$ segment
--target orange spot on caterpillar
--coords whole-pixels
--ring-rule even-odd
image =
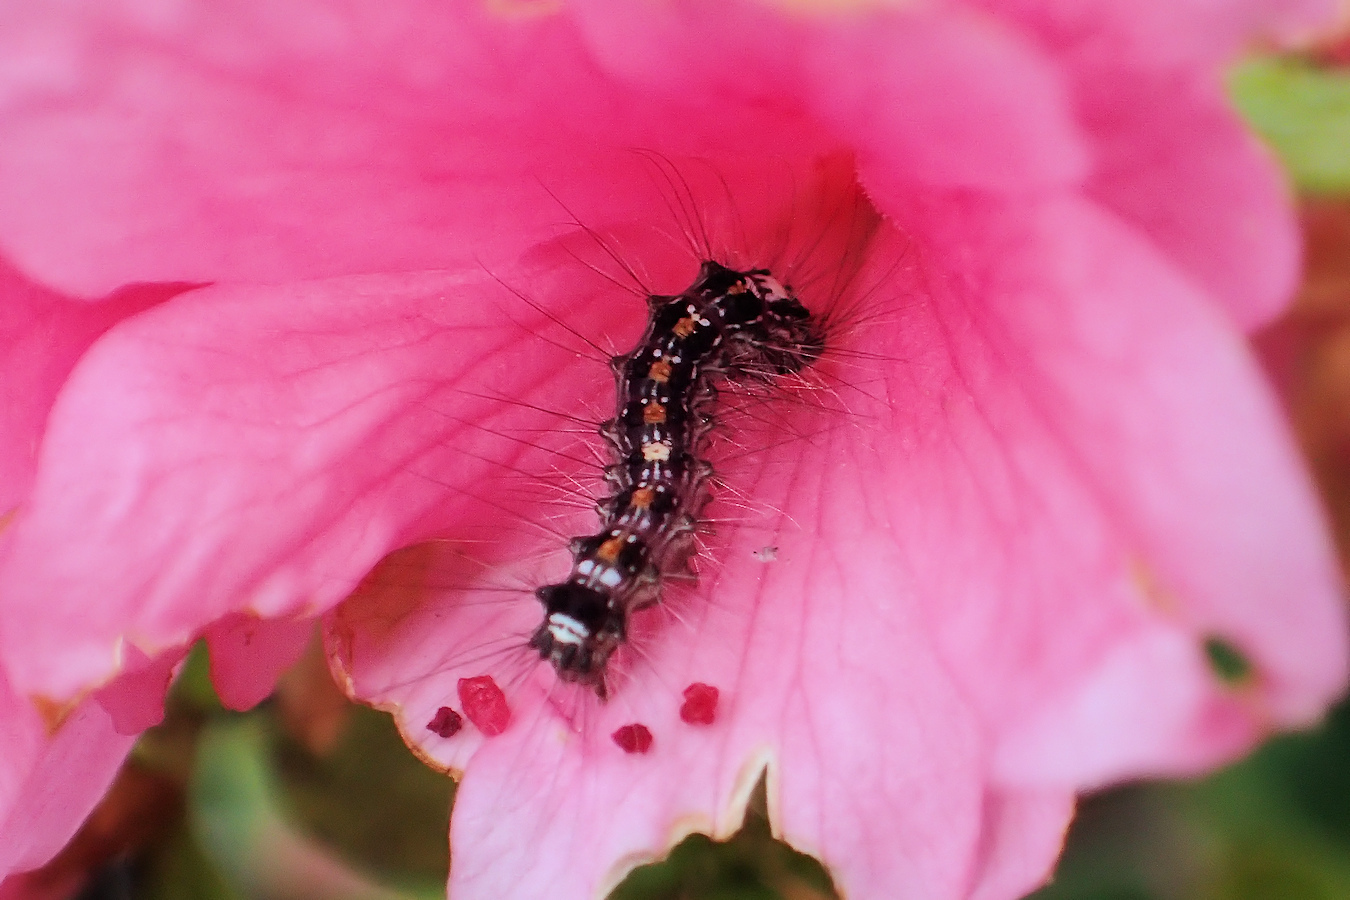
[[[672,372],[672,366],[667,360],[658,360],[649,367],[647,377],[659,383],[666,383]]]

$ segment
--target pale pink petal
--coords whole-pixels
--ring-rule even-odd
[[[612,90],[587,67],[563,17],[506,17],[465,4],[395,3],[346,10],[296,3],[186,3],[155,13],[134,5],[89,8],[15,7],[0,14],[0,39],[45,63],[26,67],[9,83],[0,168],[0,239],[26,269],[75,293],[97,293],[130,280],[286,279],[461,263],[501,231],[515,241],[558,219],[557,209],[536,179],[550,180],[551,170],[586,172],[595,127],[561,120],[566,98],[603,97]],[[503,105],[501,76],[509,71],[514,81],[514,104]],[[644,143],[635,135],[615,136],[629,147]]]
[[[285,620],[281,619],[263,620],[252,616],[233,614],[216,621],[207,628],[205,634],[210,653],[211,677],[217,694],[225,708],[241,711],[248,710],[270,695],[280,674],[300,658],[313,633],[313,621],[308,619]]]
[[[8,680],[0,669],[0,719],[8,723],[0,737],[3,741],[3,752],[0,756],[7,764],[0,766],[0,809],[6,810],[13,805],[28,775],[29,762],[40,754],[46,737],[46,730],[38,712],[13,692]]]
[[[1330,24],[1338,8],[1335,0],[1136,0],[1128,4],[1106,0],[974,0],[974,4],[989,9],[1033,31],[1066,62],[1105,67],[1165,70],[1201,64],[1217,65],[1228,61],[1249,42],[1273,39],[1295,39]]]
[[[989,322],[1040,358],[1040,373],[1026,377],[1027,391],[1083,462],[1123,529],[1139,544],[1146,567],[1137,574],[1151,600],[1195,630],[1230,641],[1257,665],[1262,695],[1275,722],[1305,724],[1342,690],[1346,675],[1346,627],[1338,571],[1308,476],[1285,430],[1281,412],[1243,340],[1230,329],[1223,314],[1170,272],[1148,247],[1110,217],[1071,203],[1048,205],[1025,232],[1030,244],[1061,265],[1039,267],[1051,277],[1035,294],[1027,290],[1026,254],[987,281]],[[980,238],[1006,242],[1006,210],[982,226],[972,221],[963,251]],[[1103,378],[1084,378],[1085,364],[1095,361]],[[1078,346],[1085,357],[1077,365],[1064,346]]]
[[[985,801],[985,834],[969,900],[1004,900],[1025,895],[1046,882],[1059,856],[1069,824],[1074,814],[1076,797],[1072,791],[991,791]]]
[[[671,27],[653,30],[652,8],[596,3],[542,16],[512,16],[472,5],[389,3],[354,11],[239,0],[231,4],[185,3],[159,16],[134,8],[71,11],[45,7],[9,11],[0,29],[17,57],[43,59],[12,74],[0,160],[0,240],[27,270],[74,293],[97,293],[131,280],[276,280],[457,265],[535,240],[561,217],[546,188],[592,180],[594,198],[607,196],[603,158],[617,149],[658,146],[666,153],[746,152],[748,146],[798,154],[845,142],[887,159],[913,179],[1018,190],[1081,177],[1085,152],[1055,71],[1012,31],[954,12],[795,20],[755,3],[718,4],[672,11]],[[713,36],[736,66],[707,64]],[[707,72],[726,73],[710,102]]]
[[[1084,481],[1115,547],[1096,561],[1101,587],[1086,596],[1115,596],[1121,616],[1109,630],[1110,641],[1155,642],[1160,629],[1189,633],[1189,647],[1175,665],[1157,666],[1154,655],[1134,651],[1133,675],[1114,675],[1115,694],[1101,694],[1102,676],[1044,681],[1036,689],[1054,721],[1058,703],[1071,721],[1082,701],[1050,700],[1063,690],[1097,693],[1096,710],[1111,709],[1116,746],[1099,737],[1089,744],[1107,752],[1093,781],[1128,774],[1134,766],[1153,774],[1166,759],[1181,772],[1231,753],[1265,727],[1307,723],[1344,687],[1345,625],[1338,578],[1318,508],[1275,405],[1243,343],[1221,314],[1122,225],[1080,203],[1058,201],[1034,210],[982,203],[933,205],[917,216],[964,288],[947,303],[954,313],[979,317],[947,328],[976,337],[985,350],[965,363],[966,377],[991,385],[1014,381],[1022,415],[1054,435],[1065,469]],[[947,646],[975,673],[1020,644],[1038,660],[1021,678],[1066,653],[1046,631],[1046,612],[1024,607],[1005,579],[995,633],[948,631]],[[1232,644],[1256,666],[1256,677],[1234,698],[1213,678],[1194,683],[1204,670],[1202,641],[1213,636]],[[1077,515],[1081,527],[1061,538],[1061,579],[1070,568],[1074,546],[1092,547],[1088,515]],[[1085,605],[1080,594],[1062,614],[1084,624],[1103,616],[1101,600]],[[998,680],[972,679],[967,688],[996,705],[1008,701]],[[1065,742],[1060,753],[1085,772],[1093,766],[1091,747]],[[1048,480],[1039,475],[1041,516],[1057,507],[1080,514],[1047,492]],[[1016,448],[1015,432],[986,405],[980,417],[1000,423],[1004,448]],[[1027,448],[1023,464],[1044,465],[1050,453]],[[1112,660],[1116,654],[1100,644],[1090,658]],[[954,615],[949,599],[940,616]]]
[[[1328,0],[1292,2],[1149,2],[1129,4],[1032,0],[995,1],[981,4],[1021,25],[1057,65],[1089,143],[1094,175],[1088,187],[1092,195],[1137,225],[1201,285],[1228,306],[1241,325],[1250,328],[1268,321],[1288,304],[1298,280],[1298,237],[1283,176],[1269,155],[1242,124],[1225,98],[1217,64],[1229,62],[1243,43],[1292,33],[1326,22],[1336,5]]]
[[[585,195],[614,202],[602,161],[617,148],[649,147],[679,133],[694,147],[711,138],[732,141],[725,116],[711,121],[701,106],[636,95],[598,73],[565,14],[521,18],[471,4],[389,3],[351,11],[241,0],[233,4],[186,3],[159,17],[126,10],[10,11],[0,33],[15,41],[68,47],[51,62],[62,69],[15,95],[0,148],[0,240],[30,272],[74,292],[95,293],[133,279],[275,280],[459,265],[531,243],[568,218],[549,194],[550,186],[591,184]],[[739,109],[739,130],[758,134],[769,144],[804,148],[822,139],[775,111]],[[615,122],[615,109],[631,111],[625,122]]]
[[[1212,74],[1192,72],[1155,77],[1114,73],[1080,85],[1084,126],[1092,135],[1096,169],[1088,193],[1138,227],[1248,329],[1265,324],[1290,303],[1299,280],[1299,232],[1284,177],[1270,154],[1241,123]]]
[[[522,723],[474,759],[457,795],[452,834],[451,894],[461,896],[588,898],[602,893],[638,862],[659,856],[691,828],[726,837],[735,830],[761,766],[769,765],[770,808],[784,837],[835,866],[836,881],[848,895],[910,894],[936,898],[957,896],[979,828],[978,761],[970,726],[931,657],[918,643],[892,648],[906,655],[908,683],[866,672],[866,663],[841,678],[760,678],[777,653],[772,639],[793,640],[792,635],[777,630],[755,636],[753,657],[740,666],[725,653],[688,667],[727,690],[722,701],[726,723],[697,729],[678,721],[678,698],[650,683],[641,686],[647,695],[594,712],[585,735],[569,735],[552,715],[521,709]],[[610,730],[634,718],[652,727],[656,740],[649,755],[627,756],[607,738]],[[837,658],[839,634],[820,628],[812,639],[804,622],[799,634],[824,664]],[[738,634],[752,622],[748,617],[726,626]]]
[[[86,348],[104,331],[121,319],[161,302],[184,289],[181,285],[132,286],[99,303],[80,303],[55,294],[30,282],[0,257],[0,528],[28,494],[36,467],[37,450],[51,404],[70,371]]]
[[[960,896],[982,826],[981,757],[971,721],[927,647],[909,606],[889,599],[884,566],[841,570],[809,551],[809,540],[766,567],[726,573],[715,594],[735,598],[753,589],[756,602],[735,609],[697,610],[699,641],[671,623],[645,646],[662,671],[636,670],[623,692],[603,708],[562,697],[532,683],[515,696],[515,726],[496,739],[466,733],[470,746],[479,746],[457,795],[452,835],[452,895],[533,898],[546,888],[556,897],[590,897],[613,885],[634,864],[660,855],[691,828],[727,837],[738,826],[743,807],[762,767],[768,765],[769,807],[781,835],[834,867],[837,881],[849,895],[871,896],[894,891],[935,898]],[[452,699],[455,670],[415,686],[415,699],[397,713],[402,727],[442,763],[453,766],[464,757],[456,741],[426,740],[424,712]],[[678,687],[696,680],[720,686],[719,722],[700,729],[680,722]],[[895,550],[852,511],[857,497],[840,491],[816,515],[854,520],[851,538],[884,561]],[[627,757],[608,736],[629,721],[651,727],[656,742],[648,755]],[[459,622],[431,632],[439,612],[420,622],[405,622],[409,638],[452,639]],[[808,600],[798,587],[805,578],[815,580],[817,593]]]
[[[456,426],[439,404],[496,334],[482,326],[499,323],[498,310],[483,298],[506,293],[487,273],[391,276],[274,288],[202,290],[123,323],[94,345],[71,376],[51,416],[29,505],[12,523],[0,570],[6,656],[20,691],[66,698],[132,664],[137,651],[151,657],[192,640],[205,626],[228,613],[246,612],[267,618],[320,611],[340,598],[382,554],[410,537],[410,525],[434,506],[442,491],[411,468]]]
[[[116,731],[108,714],[94,698],[87,699],[68,715],[54,736],[48,737],[46,727],[36,710],[19,698],[0,672],[0,716],[4,745],[0,760],[0,876],[34,868],[48,861],[73,835],[108,788],[135,740]]]
[[[1242,753],[1263,735],[1263,721],[1240,696],[1218,694],[1207,686],[1214,676],[1196,649],[1194,636],[1176,627],[1154,626],[1113,649],[1096,668],[1048,699],[1043,710],[1008,729],[995,761],[995,775],[1006,783],[1060,786],[1064,790],[1094,788],[1122,778],[1192,774]],[[1149,673],[1152,689],[1140,690],[1140,673]]]
[[[655,11],[652,7],[600,0],[573,6],[598,59],[612,73],[661,96],[672,97],[684,92],[710,97],[727,108],[756,104],[779,104],[787,116],[801,103],[865,160],[887,165],[911,182],[1020,191],[1077,181],[1088,163],[1059,73],[1029,44],[997,22],[951,8],[910,10],[877,15],[784,17],[770,5],[705,1]],[[767,134],[763,145],[775,146]]]
[[[149,728],[162,723],[165,713],[165,701],[168,690],[179,669],[187,648],[172,648],[150,659],[134,645],[127,645],[118,677],[94,692],[93,696],[112,718],[114,727],[120,735],[135,736]]]

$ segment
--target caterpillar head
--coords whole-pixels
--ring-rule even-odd
[[[569,581],[541,587],[534,592],[546,609],[546,617],[530,637],[529,646],[539,652],[541,658],[550,662],[562,680],[589,686],[603,699],[606,695],[604,675],[606,663],[624,638],[623,618],[611,608],[607,596],[592,588]]]

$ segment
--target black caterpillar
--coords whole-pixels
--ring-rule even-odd
[[[677,296],[649,295],[650,317],[637,348],[610,361],[616,380],[617,415],[599,428],[617,460],[604,470],[611,494],[596,505],[602,521],[600,532],[571,540],[572,569],[565,581],[540,587],[535,592],[546,613],[528,644],[552,664],[561,680],[590,686],[602,700],[606,698],[605,667],[611,655],[625,639],[630,614],[659,600],[662,577],[686,566],[699,514],[708,499],[707,483],[713,468],[704,458],[717,395],[716,381],[764,380],[797,372],[819,358],[825,346],[822,332],[808,310],[766,269],[739,271],[705,260],[693,285]]]

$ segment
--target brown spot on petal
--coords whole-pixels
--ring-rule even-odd
[[[1171,618],[1176,618],[1180,612],[1180,607],[1175,597],[1161,585],[1151,566],[1142,559],[1136,558],[1129,563],[1129,577],[1146,604],[1156,612]]]
[[[398,631],[402,620],[426,602],[448,553],[445,542],[427,542],[402,549],[388,555],[363,579],[335,611],[338,627],[343,630],[359,630],[362,640],[377,645]]]
[[[54,736],[58,732],[65,721],[80,703],[81,698],[75,698],[65,701],[57,701],[42,695],[33,695],[30,699],[43,721],[48,737]]]

